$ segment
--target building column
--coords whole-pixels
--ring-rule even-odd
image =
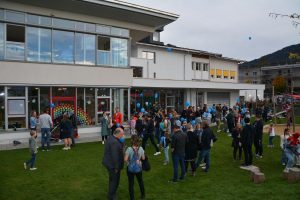
[[[203,93],[203,103],[206,104],[207,104],[207,92],[205,90]]]

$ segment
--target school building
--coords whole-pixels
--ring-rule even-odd
[[[264,85],[238,84],[238,60],[224,57],[220,54],[185,48],[172,45],[166,45],[159,40],[160,33],[166,25],[175,21],[179,16],[175,14],[124,2],[112,0],[46,0],[42,1],[32,0],[23,1],[19,0],[2,0],[0,6],[0,145],[10,143],[14,140],[26,141],[28,137],[28,123],[31,111],[35,110],[40,113],[49,106],[52,119],[60,117],[64,112],[74,113],[77,117],[80,135],[99,134],[100,130],[99,120],[104,111],[109,111],[113,114],[114,108],[119,107],[124,116],[124,121],[128,120],[139,102],[146,109],[158,104],[164,108],[182,110],[185,101],[190,101],[191,105],[201,106],[205,103],[209,104],[218,103],[233,105],[241,89],[264,90]]]

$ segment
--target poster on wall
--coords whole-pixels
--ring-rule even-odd
[[[23,99],[19,100],[21,99],[12,99],[8,100],[8,115],[23,115],[27,114],[25,112],[25,100]]]

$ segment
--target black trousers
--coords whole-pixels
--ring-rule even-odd
[[[252,165],[252,161],[253,157],[252,152],[252,145],[247,145],[243,146],[243,149],[245,157],[245,165]]]
[[[196,167],[195,160],[191,160],[189,161],[185,161],[185,170],[187,174],[188,170],[188,167],[189,163],[190,163],[192,171],[193,172],[197,171],[196,170]]]
[[[142,198],[143,197],[145,196],[145,191],[143,179],[142,175],[142,171],[138,173],[132,173],[127,170],[128,182],[128,190],[129,188],[130,199],[132,200],[136,199],[134,197],[134,176],[138,177],[137,178],[137,179],[139,186]]]
[[[254,142],[255,150],[256,155],[262,156],[263,152],[262,138],[254,138]]]
[[[149,138],[150,138],[150,140],[153,146],[155,147],[157,153],[159,150],[159,149],[155,143],[154,139],[154,135],[151,133],[152,134],[146,133],[144,133],[142,141],[142,146],[145,151],[146,144]]]
[[[109,185],[108,192],[108,198],[109,200],[113,200],[117,199],[116,196],[116,192],[118,188],[120,180],[120,171],[119,169],[116,173],[114,169],[107,169],[109,174],[109,182],[108,187]]]
[[[237,150],[239,153],[238,152],[239,160],[241,160],[242,154],[242,147],[238,145],[237,145],[232,148],[234,148],[233,151],[233,157],[236,161],[237,157]]]

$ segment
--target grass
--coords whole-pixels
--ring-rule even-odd
[[[250,183],[250,172],[239,169],[240,161],[233,161],[232,157],[231,138],[222,133],[220,133],[211,153],[211,170],[207,173],[198,170],[195,178],[188,175],[185,181],[174,184],[167,182],[172,176],[172,165],[163,166],[163,155],[153,157],[154,149],[151,145],[146,147],[152,168],[150,172],[143,172],[146,191],[146,199],[170,199],[175,200],[180,199],[220,199],[224,200],[229,199],[264,199],[293,200],[299,197],[299,193],[300,183],[290,184],[282,178],[282,172],[283,168],[280,163],[281,151],[279,147],[279,136],[274,139],[276,147],[271,149],[267,147],[267,135],[264,136],[264,158],[258,160],[254,158],[254,164],[260,167],[266,176],[266,182],[259,184]],[[39,152],[37,156],[37,163],[38,170],[34,171],[25,171],[23,168],[23,162],[29,158],[29,154],[28,149],[24,149],[7,151],[0,151],[0,158],[1,162],[0,169],[0,199],[6,200],[39,199],[71,200],[82,199],[87,200],[106,199],[108,175],[101,163],[104,146],[99,143],[87,143],[78,145],[70,151],[62,151],[60,146],[53,147],[53,150],[49,152]],[[123,169],[121,176],[121,180],[118,192],[119,199],[129,199],[127,177]],[[140,196],[136,180],[135,187],[136,197]]]

